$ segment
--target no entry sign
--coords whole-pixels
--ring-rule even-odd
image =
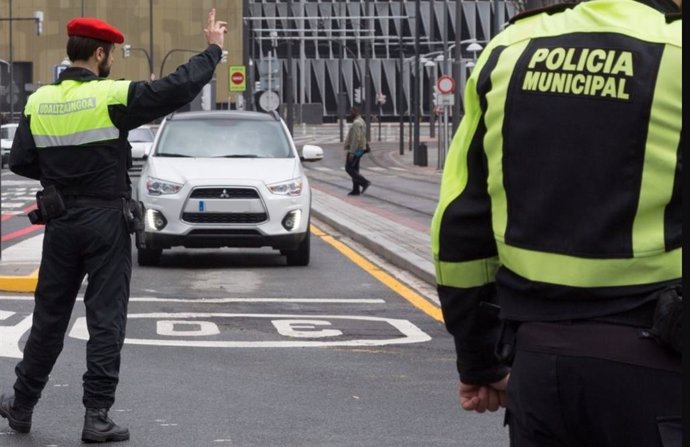
[[[455,82],[453,78],[447,75],[442,75],[444,76],[439,77],[437,81],[436,86],[439,92],[443,94],[449,94],[454,92],[455,86]]]
[[[241,65],[242,66],[230,66],[229,69],[228,82],[229,88],[228,86],[229,91],[234,92],[244,92],[246,89],[246,71],[245,66]]]

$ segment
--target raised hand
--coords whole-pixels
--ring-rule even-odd
[[[216,44],[222,49],[224,45],[224,36],[227,32],[227,22],[223,21],[216,21],[216,11],[214,7],[208,14],[207,26],[204,30],[205,37],[209,45],[212,44]]]

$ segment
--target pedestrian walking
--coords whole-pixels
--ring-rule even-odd
[[[464,116],[452,144],[444,170],[438,207],[432,222],[432,242],[440,301],[447,329],[454,338],[459,376],[459,399],[462,409],[481,412],[504,408],[512,447],[603,446],[652,447],[681,446],[681,324],[682,316],[681,237],[682,57],[680,0],[593,0],[554,6],[517,15],[482,51],[464,92]]]
[[[32,425],[32,414],[63,345],[64,336],[79,289],[86,275],[89,281],[84,296],[89,337],[86,349],[87,370],[83,377],[83,403],[86,409],[81,439],[86,442],[124,441],[130,438],[129,430],[114,423],[107,414],[114,402],[120,367],[120,352],[124,343],[131,272],[131,232],[141,224],[136,203],[131,200],[131,186],[127,171],[131,164],[131,153],[127,138],[128,131],[172,112],[191,101],[211,79],[221,58],[227,24],[216,20],[214,9],[209,12],[204,34],[209,46],[170,75],[155,81],[108,80],[116,44],[124,43],[124,36],[117,28],[95,18],[76,18],[67,23],[67,54],[73,65],[62,72],[56,83],[42,87],[30,96],[18,127],[9,158],[10,170],[22,176],[40,180],[43,189],[33,221],[45,223],[44,245],[35,296],[32,327],[24,349],[23,358],[17,365],[14,392],[0,395],[0,416],[8,419],[10,427],[19,433],[28,433]]]
[[[357,107],[352,107],[348,119],[352,124],[349,129],[345,141],[344,149],[346,150],[346,157],[345,170],[352,179],[353,188],[347,195],[353,196],[357,196],[365,192],[372,183],[360,174],[360,163],[362,156],[370,151],[366,135],[366,124]]]

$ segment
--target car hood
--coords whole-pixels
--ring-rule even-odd
[[[295,158],[278,158],[274,159],[264,158],[239,158],[233,159],[227,158],[178,158],[150,157],[148,165],[148,175],[161,179],[181,183],[192,181],[210,182],[221,179],[250,180],[257,180],[267,184],[288,180],[297,177],[301,174],[299,159]]]

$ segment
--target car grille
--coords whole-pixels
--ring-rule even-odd
[[[247,188],[200,188],[192,191],[190,198],[207,199],[240,199],[259,198],[259,194],[256,190]]]
[[[234,224],[250,224],[263,222],[267,220],[267,213],[183,213],[182,218],[185,221],[192,223]]]
[[[258,231],[253,229],[196,229],[189,232],[188,235],[193,236],[259,236],[262,234]]]

